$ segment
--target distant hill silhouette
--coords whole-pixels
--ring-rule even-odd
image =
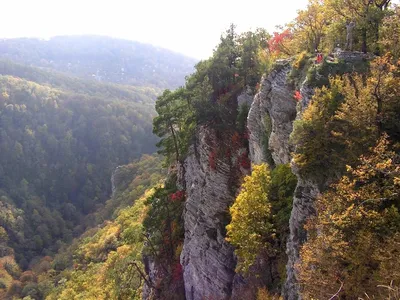
[[[88,79],[94,79],[99,81],[140,86],[151,86],[161,88],[175,88],[183,84],[185,76],[193,71],[196,60],[168,50],[137,42],[101,36],[60,36],[46,40],[31,38],[5,39],[0,40],[0,57],[7,58],[22,63],[43,68],[51,69]]]

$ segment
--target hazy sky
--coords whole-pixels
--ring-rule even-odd
[[[262,27],[272,32],[276,25],[287,23],[296,16],[296,11],[305,7],[307,0],[214,0],[192,1],[188,0],[73,0],[1,0],[0,38],[25,37],[37,37],[46,38],[57,35],[88,34],[105,35],[139,41],[163,47],[197,58],[206,58],[212,54],[212,50],[218,42],[220,35],[232,22],[238,25],[239,31]]]

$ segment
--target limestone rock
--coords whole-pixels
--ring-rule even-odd
[[[191,149],[191,153],[185,161],[185,177],[187,198],[184,213],[185,238],[181,258],[185,288],[186,299],[190,300],[211,299],[230,299],[233,279],[235,274],[234,270],[236,263],[233,252],[233,248],[225,241],[225,227],[228,221],[228,209],[234,200],[234,193],[235,189],[232,185],[232,166],[227,160],[217,160],[215,169],[210,167],[209,158],[214,145],[220,147],[221,140],[216,137],[214,131],[208,128],[202,127],[198,131],[195,144]]]
[[[293,96],[294,90],[287,84],[287,76],[291,69],[290,62],[285,60],[280,62],[277,68],[271,72],[268,77],[262,78],[260,90],[255,97],[248,116],[248,126],[250,133],[249,146],[250,144],[250,156],[253,163],[257,164],[268,161],[263,147],[265,147],[263,139],[268,138],[268,148],[275,164],[285,164],[290,162],[290,154],[289,137],[293,129],[292,124],[296,116],[296,103]],[[271,122],[271,129],[268,137],[265,136],[268,132],[268,125],[265,118],[267,114]]]
[[[286,251],[288,256],[287,271],[287,277],[283,291],[284,298],[288,300],[295,300],[300,299],[295,267],[295,265],[298,261],[299,257],[299,252],[301,245],[305,242],[307,237],[304,225],[308,217],[313,215],[315,213],[314,206],[314,201],[319,193],[319,190],[316,184],[310,181],[305,180],[297,175],[298,180],[293,199],[293,206],[289,222],[290,232],[287,244],[287,249]]]

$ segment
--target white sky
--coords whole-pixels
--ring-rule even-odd
[[[196,0],[102,0],[0,0],[1,7],[0,28],[0,38],[27,37],[37,37],[46,38],[58,35],[95,34],[134,40],[167,48],[197,58],[204,59],[212,54],[212,49],[218,44],[221,33],[227,29],[230,23],[235,23],[240,31],[262,27],[272,32],[276,25],[282,25],[292,20],[296,15],[296,11],[306,7],[307,0]]]

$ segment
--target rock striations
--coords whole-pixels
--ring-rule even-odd
[[[191,148],[191,153],[185,161],[185,175],[187,199],[184,214],[185,238],[181,258],[185,288],[186,299],[190,300],[211,299],[229,299],[231,294],[234,271],[236,263],[233,253],[233,249],[225,240],[225,227],[228,221],[228,209],[234,199],[234,191],[232,194],[232,168],[230,162],[223,160],[217,160],[215,169],[210,166],[209,160],[210,154],[219,141],[212,129],[201,127],[197,133],[195,146]]]
[[[293,97],[293,92],[287,83],[287,77],[291,69],[290,63],[286,60],[281,60],[276,67],[267,77],[262,79],[260,90],[255,97],[248,116],[248,128],[250,132],[249,144],[250,150],[250,157],[253,163],[257,164],[267,161],[266,152],[270,152],[274,165],[290,163],[290,156],[289,137],[293,128],[293,122],[296,116],[296,104]],[[271,124],[266,124],[269,119]],[[263,139],[267,139],[266,144]]]

